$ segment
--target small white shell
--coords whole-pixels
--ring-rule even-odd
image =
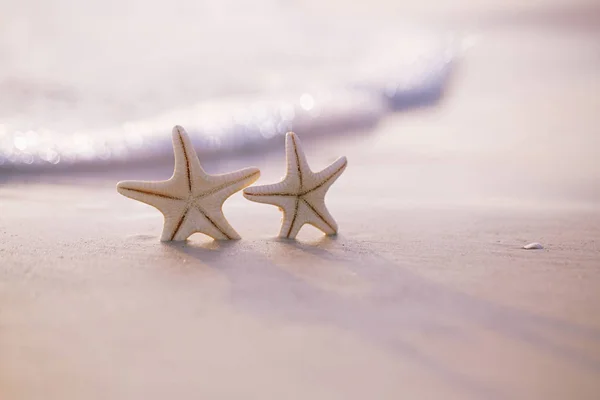
[[[541,249],[545,248],[539,243],[535,242],[528,244],[524,246],[523,245],[523,249],[529,250],[536,249]]]

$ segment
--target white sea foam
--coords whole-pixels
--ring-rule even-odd
[[[271,0],[195,2],[189,0],[144,2],[133,0],[79,2],[68,0],[49,5],[41,0],[28,0],[13,5],[0,28],[0,56],[3,61],[0,73],[0,166],[17,168],[69,166],[81,163],[106,163],[162,156],[171,152],[169,131],[176,123],[185,126],[197,144],[199,152],[240,151],[293,129],[305,135],[329,134],[373,124],[389,111],[436,100],[442,92],[448,73],[462,47],[463,37],[429,32],[388,24],[344,19],[325,14],[306,14],[296,6]]]

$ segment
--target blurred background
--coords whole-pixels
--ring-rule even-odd
[[[291,129],[305,136],[332,135],[373,127],[390,113],[438,103],[447,92],[452,77],[476,67],[469,77],[474,89],[468,93],[471,99],[493,95],[497,87],[519,89],[513,82],[534,80],[544,85],[562,74],[562,79],[579,79],[576,75],[598,71],[600,6],[594,1],[568,0],[506,1],[396,1],[378,0],[365,2],[261,0],[248,2],[230,0],[208,1],[149,1],[2,0],[0,4],[0,168],[7,170],[46,169],[149,159],[171,155],[169,129],[177,123],[187,128],[201,153],[241,152],[275,139]],[[465,53],[481,46],[479,59],[464,61]]]
[[[462,52],[473,42],[473,36],[461,27],[444,23],[453,19],[420,4],[381,1],[358,3],[266,0],[250,1],[92,1],[83,3],[74,0],[44,1],[2,1],[0,20],[0,165],[7,169],[45,168],[150,158],[171,153],[168,132],[175,123],[185,126],[194,136],[200,151],[207,153],[245,149],[294,129],[307,135],[332,134],[373,125],[389,111],[436,102],[444,90],[450,70]],[[422,16],[431,23],[421,23]]]

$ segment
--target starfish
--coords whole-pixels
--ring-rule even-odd
[[[252,201],[270,204],[278,206],[283,213],[283,219],[279,237],[284,238],[295,238],[304,224],[310,224],[321,230],[328,235],[335,235],[338,230],[337,224],[326,208],[324,198],[328,189],[342,173],[347,165],[346,157],[341,157],[320,172],[315,173],[311,171],[301,147],[300,142],[295,133],[287,132],[285,141],[287,164],[287,172],[285,177],[278,183],[267,185],[249,187],[244,190],[244,197]]]
[[[158,209],[164,216],[164,224],[161,241],[183,241],[196,232],[203,233],[217,240],[239,239],[240,237],[227,221],[222,212],[222,205],[228,197],[256,181],[260,175],[260,171],[256,168],[246,168],[230,173],[215,175],[208,175],[201,166],[197,155],[185,130],[179,126],[174,126],[172,136],[175,158],[175,166],[173,175],[169,180],[152,182],[144,181],[125,181],[117,183],[117,191],[123,195],[150,205]]]

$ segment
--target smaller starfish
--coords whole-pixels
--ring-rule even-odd
[[[286,137],[287,174],[279,183],[251,187],[244,189],[244,197],[252,201],[270,204],[278,206],[283,213],[283,220],[279,235],[282,238],[295,238],[304,224],[310,224],[321,230],[328,235],[335,235],[338,230],[337,224],[326,208],[324,198],[327,191],[332,184],[342,173],[347,165],[346,157],[341,157],[325,169],[317,173],[312,172],[307,162],[299,140],[294,132],[287,132]]]
[[[164,216],[164,224],[161,241],[183,241],[197,231],[218,240],[239,239],[240,237],[227,221],[222,212],[222,205],[226,199],[236,192],[255,182],[260,177],[260,171],[256,168],[245,168],[231,173],[216,175],[208,175],[201,166],[198,157],[185,130],[179,126],[174,126],[172,136],[175,158],[175,166],[173,175],[169,180],[153,182],[139,181],[125,181],[117,183],[117,191],[123,195],[150,205],[158,209]]]

